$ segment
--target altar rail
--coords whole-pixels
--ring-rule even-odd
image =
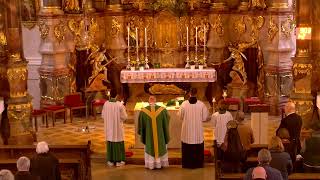
[[[88,141],[88,144],[80,145],[49,145],[49,151],[55,155],[58,158],[62,175],[68,177],[67,179],[78,180],[91,180],[91,161],[90,156],[91,152],[90,148],[91,144],[91,141]],[[8,169],[14,172],[17,172],[16,166],[16,162],[21,156],[25,156],[30,158],[33,157],[36,152],[36,145],[2,145],[0,148],[0,169]]]

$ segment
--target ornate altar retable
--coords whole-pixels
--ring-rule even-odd
[[[143,83],[147,83],[152,82],[156,83],[169,82],[190,82],[192,87],[196,87],[198,90],[198,94],[200,99],[204,99],[205,95],[205,91],[207,86],[209,82],[215,82],[217,77],[216,70],[212,68],[208,69],[195,69],[173,68],[162,68],[158,69],[151,69],[140,71],[121,70],[121,75],[120,77],[121,83],[128,83],[129,87],[130,95],[130,100],[136,101],[138,97],[144,93]]]

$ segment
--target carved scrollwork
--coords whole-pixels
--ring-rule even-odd
[[[294,20],[291,19],[289,15],[288,18],[285,20],[281,22],[281,32],[286,36],[284,37],[289,38],[291,34],[292,31],[294,30],[295,26]]]
[[[253,40],[257,40],[259,36],[259,32],[262,27],[263,27],[265,20],[263,16],[251,17],[249,15],[248,20],[248,21],[252,28],[250,29],[252,29],[251,36]]]
[[[268,36],[270,41],[273,41],[274,38],[278,32],[279,31],[278,24],[274,22],[273,18],[272,17],[271,15],[270,17],[268,31]]]
[[[118,36],[119,34],[121,25],[120,24],[118,19],[116,19],[118,18],[114,16],[112,17],[111,32],[111,36],[114,38]]]
[[[234,20],[234,24],[233,22],[235,32],[239,35],[237,36],[240,36],[246,32],[246,25],[244,21],[244,16],[240,16],[242,17],[235,17]]]
[[[293,66],[293,72],[294,76],[304,76],[311,75],[312,71],[312,65],[310,64],[303,64],[295,63]]]
[[[27,67],[25,66],[21,67],[19,67],[9,68],[7,71],[7,75],[11,91],[10,89],[10,97],[16,98],[17,97],[23,97],[27,95],[26,87],[23,84],[26,82],[27,78]]]
[[[293,100],[293,102],[296,106],[296,113],[300,115],[301,116],[307,115],[307,114],[312,112],[313,108],[313,104],[312,101],[307,101]]]
[[[217,17],[216,21],[212,24],[211,25],[213,30],[218,36],[222,37],[224,34],[224,29],[223,24],[221,19],[221,15],[219,14]]]
[[[43,40],[47,38],[45,37],[47,37],[49,33],[49,29],[50,29],[48,25],[47,25],[45,21],[41,20],[40,20],[38,24],[40,33],[40,36]]]
[[[54,34],[59,43],[65,39],[65,34],[67,29],[65,23],[66,22],[64,22],[60,20],[60,21],[54,28]]]
[[[6,37],[4,33],[5,32],[0,31],[0,46],[4,46],[8,44],[7,43]]]

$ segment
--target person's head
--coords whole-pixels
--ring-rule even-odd
[[[37,154],[47,153],[49,150],[48,144],[44,141],[40,142],[37,144],[36,150]]]
[[[265,169],[262,167],[255,167],[252,172],[252,179],[257,180],[266,180],[267,176]]]
[[[29,158],[28,158],[24,156],[20,157],[17,161],[17,167],[18,171],[29,171],[30,166],[30,162]]]
[[[149,103],[150,105],[154,105],[156,102],[156,97],[154,96],[150,96],[149,99]]]
[[[269,150],[265,149],[261,149],[258,153],[258,160],[259,164],[269,164],[272,158],[271,159],[271,154]]]
[[[197,89],[195,88],[191,88],[190,91],[190,95],[191,97],[195,97],[197,94]]]
[[[219,101],[218,104],[218,108],[219,112],[224,113],[225,113],[225,112],[227,109],[227,105],[223,99]]]
[[[244,112],[240,111],[237,113],[237,119],[235,119],[239,122],[242,122],[245,118],[245,116]]]
[[[294,113],[295,111],[295,104],[292,102],[290,101],[286,103],[284,110],[285,110],[285,114],[287,115],[291,113]]]
[[[0,180],[14,180],[14,176],[11,172],[11,171],[6,169],[2,169],[0,172]]]
[[[112,98],[116,98],[117,97],[117,93],[115,89],[111,89],[110,92],[110,97]]]
[[[281,140],[278,136],[273,136],[270,140],[269,144],[268,145],[268,149],[271,151],[283,152],[284,151],[284,147]]]

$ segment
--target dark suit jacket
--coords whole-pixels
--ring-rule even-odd
[[[61,176],[59,168],[59,164],[58,159],[49,152],[49,153],[36,154],[30,161],[30,171],[32,175],[39,176],[41,180],[61,180]]]
[[[300,138],[300,134],[302,125],[302,121],[301,117],[297,114],[295,113],[293,113],[287,116],[283,119],[282,120],[280,125],[277,131],[277,133],[280,128],[286,128],[289,132],[290,137],[290,141],[294,140],[295,141],[299,140]]]
[[[282,176],[279,170],[276,169],[271,167],[268,165],[263,165],[265,166],[261,166],[265,169],[267,175],[267,179],[265,180],[283,180]],[[245,175],[244,180],[252,180],[252,173],[254,168],[250,168],[250,170],[249,168]]]
[[[270,163],[270,166],[274,168],[279,170],[281,173],[284,180],[288,180],[288,174],[290,174],[292,172],[293,168],[292,162],[290,156],[287,152],[279,152],[271,151],[271,155],[272,159]]]
[[[39,176],[35,176],[31,175],[32,174],[28,171],[18,171],[15,175],[15,180],[40,180],[40,177]]]

